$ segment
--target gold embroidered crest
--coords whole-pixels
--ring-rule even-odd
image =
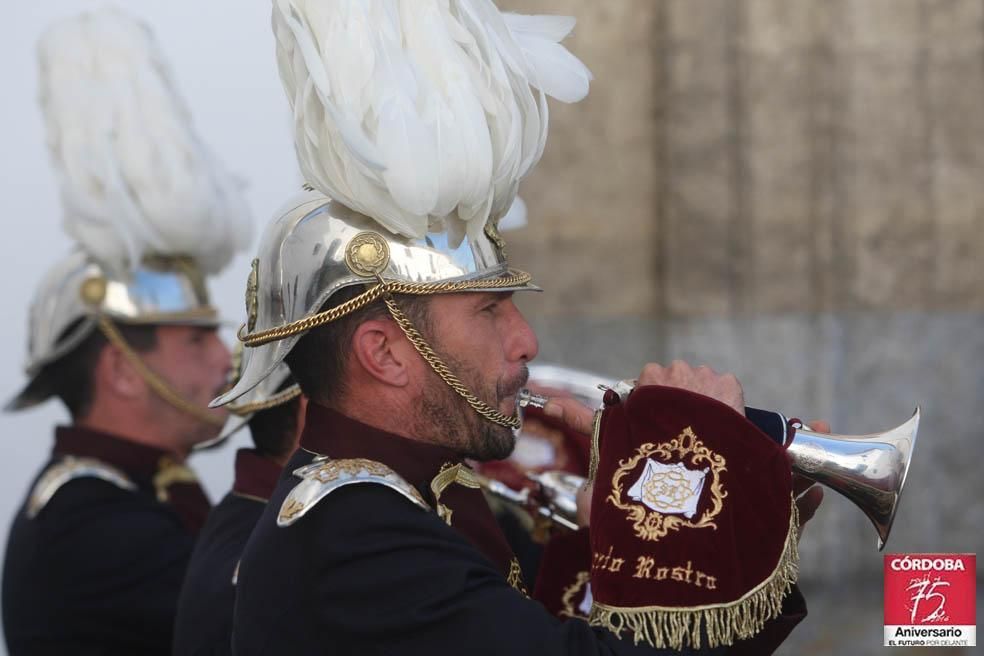
[[[636,535],[641,539],[655,542],[673,531],[683,528],[718,528],[713,520],[722,510],[726,495],[720,475],[727,470],[724,457],[713,452],[697,438],[689,426],[677,438],[662,444],[645,443],[638,448],[635,456],[621,461],[612,479],[612,491],[606,500],[618,508],[627,511],[627,519],[632,522]],[[638,478],[626,491],[623,479],[638,468],[645,459],[644,467]],[[697,510],[706,488],[710,490],[711,505],[698,515]]]
[[[357,275],[365,277],[372,277],[382,272],[388,265],[390,257],[389,248],[384,238],[380,235],[371,231],[364,231],[353,237],[346,248],[345,259],[348,268]]]

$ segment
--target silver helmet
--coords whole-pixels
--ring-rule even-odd
[[[274,371],[256,386],[235,401],[226,405],[230,412],[246,422],[251,418],[253,414],[285,404],[302,395],[299,385],[293,381],[292,374],[284,362],[276,367]],[[238,362],[236,367],[242,367]]]
[[[501,291],[538,290],[526,273],[508,268],[503,252],[504,243],[491,222],[477,237],[463,236],[459,244],[450,244],[447,231],[435,230],[419,240],[390,233],[378,223],[315,191],[306,191],[290,201],[261,238],[258,257],[253,261],[246,292],[247,319],[238,334],[245,347],[241,375],[232,389],[212,402],[213,407],[233,402],[262,383],[275,371],[300,338],[309,330],[342,317],[377,300],[387,300],[391,294],[430,294],[460,291]],[[338,290],[358,285],[368,286],[364,292],[350,301],[322,309]],[[387,306],[398,314],[397,322],[406,325],[406,319],[393,304]]]
[[[52,267],[43,278],[30,308],[28,324],[28,354],[24,369],[30,381],[4,408],[9,411],[27,408],[47,400],[54,393],[41,373],[45,366],[55,362],[75,349],[103,322],[136,325],[218,325],[218,311],[210,304],[203,277],[191,259],[180,257],[148,257],[126,277],[112,275],[83,251],[75,251]]]

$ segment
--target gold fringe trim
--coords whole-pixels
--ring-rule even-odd
[[[724,645],[731,645],[738,640],[750,638],[760,632],[766,623],[780,615],[783,600],[798,577],[798,508],[792,498],[790,522],[782,555],[776,568],[763,582],[734,602],[685,608],[659,606],[637,607],[616,607],[594,602],[589,621],[592,626],[602,627],[619,636],[626,630],[630,632],[636,644],[643,641],[655,648],[681,650],[687,647],[698,649],[702,647],[702,635],[706,635],[707,645],[712,648]]]

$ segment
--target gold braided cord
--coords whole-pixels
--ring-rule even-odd
[[[166,456],[160,459],[157,472],[153,478],[153,483],[158,500],[166,504],[170,498],[168,488],[173,485],[179,483],[190,483],[197,484],[199,481],[193,470],[185,464],[175,462],[170,457]]]
[[[382,285],[377,284],[358,296],[337,306],[323,312],[273,328],[244,335],[242,331],[245,326],[241,326],[238,337],[245,347],[256,347],[313,329],[334,321],[351,313],[363,308],[379,298],[385,290]]]
[[[440,378],[460,396],[481,416],[487,420],[502,426],[518,430],[521,426],[521,421],[518,415],[507,416],[481,401],[467,389],[426,342],[421,335],[391,297],[386,297],[384,301],[392,317],[418,352]]]
[[[229,411],[238,416],[244,416],[272,408],[288,402],[300,396],[301,392],[299,385],[295,384],[290,387],[276,394],[265,400],[239,404],[228,404]]]
[[[121,351],[128,362],[134,367],[138,374],[152,389],[160,397],[175,408],[192,416],[201,421],[214,426],[221,427],[225,425],[225,417],[211,412],[204,407],[191,403],[174,390],[160,376],[150,369],[130,346],[109,318],[103,315],[98,320],[99,328],[110,343]]]
[[[244,334],[242,326],[237,337],[247,347],[255,347],[292,336],[332,322],[360,309],[387,294],[427,295],[459,292],[483,289],[493,290],[520,286],[528,284],[532,278],[528,273],[511,269],[508,276],[488,279],[429,283],[418,283],[403,281],[385,281],[379,277],[379,282],[356,297],[328,310],[270,329]]]
[[[451,526],[453,510],[440,502],[442,492],[454,482],[473,489],[481,489],[480,484],[475,473],[462,463],[453,464],[445,463],[438,474],[431,480],[430,487],[434,497],[438,516]]]

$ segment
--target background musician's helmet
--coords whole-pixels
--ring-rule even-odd
[[[279,0],[274,3],[273,21],[280,74],[295,117],[295,150],[310,191],[290,201],[263,234],[247,290],[247,321],[239,336],[246,347],[243,374],[236,386],[213,404],[229,403],[258,384],[280,364],[305,332],[380,300],[434,370],[487,419],[507,425],[518,425],[474,398],[438,359],[395,302],[394,296],[474,291],[510,291],[533,288],[528,274],[508,268],[498,224],[513,204],[519,183],[541,157],[547,134],[547,95],[572,103],[587,94],[590,72],[559,43],[575,26],[572,17],[503,15],[489,0],[422,1],[420,12],[388,12],[382,2],[366,2],[364,14],[315,0]],[[362,292],[352,300],[332,303],[338,291],[357,285]]]
[[[274,370],[257,385],[231,403],[225,406],[232,416],[218,436],[211,440],[195,445],[196,450],[211,449],[220,446],[241,429],[248,425],[254,416],[258,413],[290,403],[302,395],[300,387],[293,377],[286,363],[281,362]],[[233,352],[233,364],[229,384],[230,388],[235,385],[242,373],[243,367],[243,349],[241,345]]]
[[[268,376],[259,384],[234,402],[227,405],[228,410],[233,414],[248,422],[254,413],[282,405],[296,398],[302,394],[299,386],[294,380],[288,367],[282,363]],[[233,364],[238,378],[242,370],[241,350],[237,353],[238,361]]]
[[[103,267],[82,251],[75,251],[60,261],[46,273],[34,296],[28,319],[28,354],[24,369],[29,379],[27,386],[6,406],[8,410],[23,409],[44,401],[53,394],[40,374],[43,368],[70,353],[97,329],[101,318],[117,324],[136,325],[186,325],[217,326],[219,320],[217,311],[210,303],[202,275],[191,259],[180,257],[147,257],[128,276],[110,276]]]
[[[219,318],[209,299],[205,278],[222,270],[251,240],[251,217],[238,180],[222,168],[194,131],[185,105],[176,92],[165,63],[150,32],[143,24],[116,10],[106,9],[65,19],[52,25],[39,40],[40,96],[51,159],[61,191],[64,228],[77,244],[74,250],[47,271],[33,298],[28,325],[27,387],[6,405],[8,409],[26,408],[47,399],[53,392],[40,375],[44,368],[69,354],[97,329],[136,358],[116,328],[120,325],[218,325]],[[182,404],[146,366],[140,372],[164,399]],[[216,423],[216,415],[196,407],[190,410]]]

